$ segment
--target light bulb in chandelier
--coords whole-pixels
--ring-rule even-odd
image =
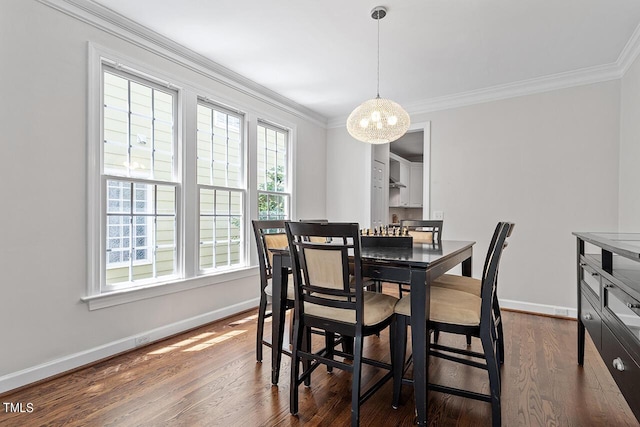
[[[381,144],[395,141],[405,134],[409,128],[410,124],[410,119],[409,115],[400,105],[393,101],[383,98],[378,97],[365,101],[352,112],[347,120],[347,130],[353,137],[361,141],[376,144]]]

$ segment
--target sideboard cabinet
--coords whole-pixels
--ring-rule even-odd
[[[640,420],[640,233],[591,233],[573,232],[577,239],[578,355],[579,366],[584,364],[585,331],[588,333],[637,419]]]

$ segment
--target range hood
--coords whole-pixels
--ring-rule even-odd
[[[390,157],[389,162],[389,188],[406,188],[405,184],[401,182],[400,176],[402,175],[400,171],[400,162],[395,159]]]
[[[390,176],[389,179],[389,187],[392,188],[406,188],[406,185],[400,182],[394,178]]]

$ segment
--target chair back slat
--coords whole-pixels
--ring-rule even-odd
[[[430,244],[437,243],[439,244],[442,240],[442,234],[443,220],[401,220],[401,227],[406,227],[408,230],[408,234],[412,236],[414,243],[425,243]]]

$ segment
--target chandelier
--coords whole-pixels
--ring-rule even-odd
[[[387,15],[386,7],[378,6],[371,11],[371,17],[377,21],[378,29],[377,96],[364,102],[353,110],[347,120],[347,130],[352,137],[361,141],[373,144],[380,144],[392,142],[398,139],[406,133],[410,125],[410,118],[408,113],[397,103],[389,99],[381,98],[379,94],[380,72],[380,28],[379,21]]]

